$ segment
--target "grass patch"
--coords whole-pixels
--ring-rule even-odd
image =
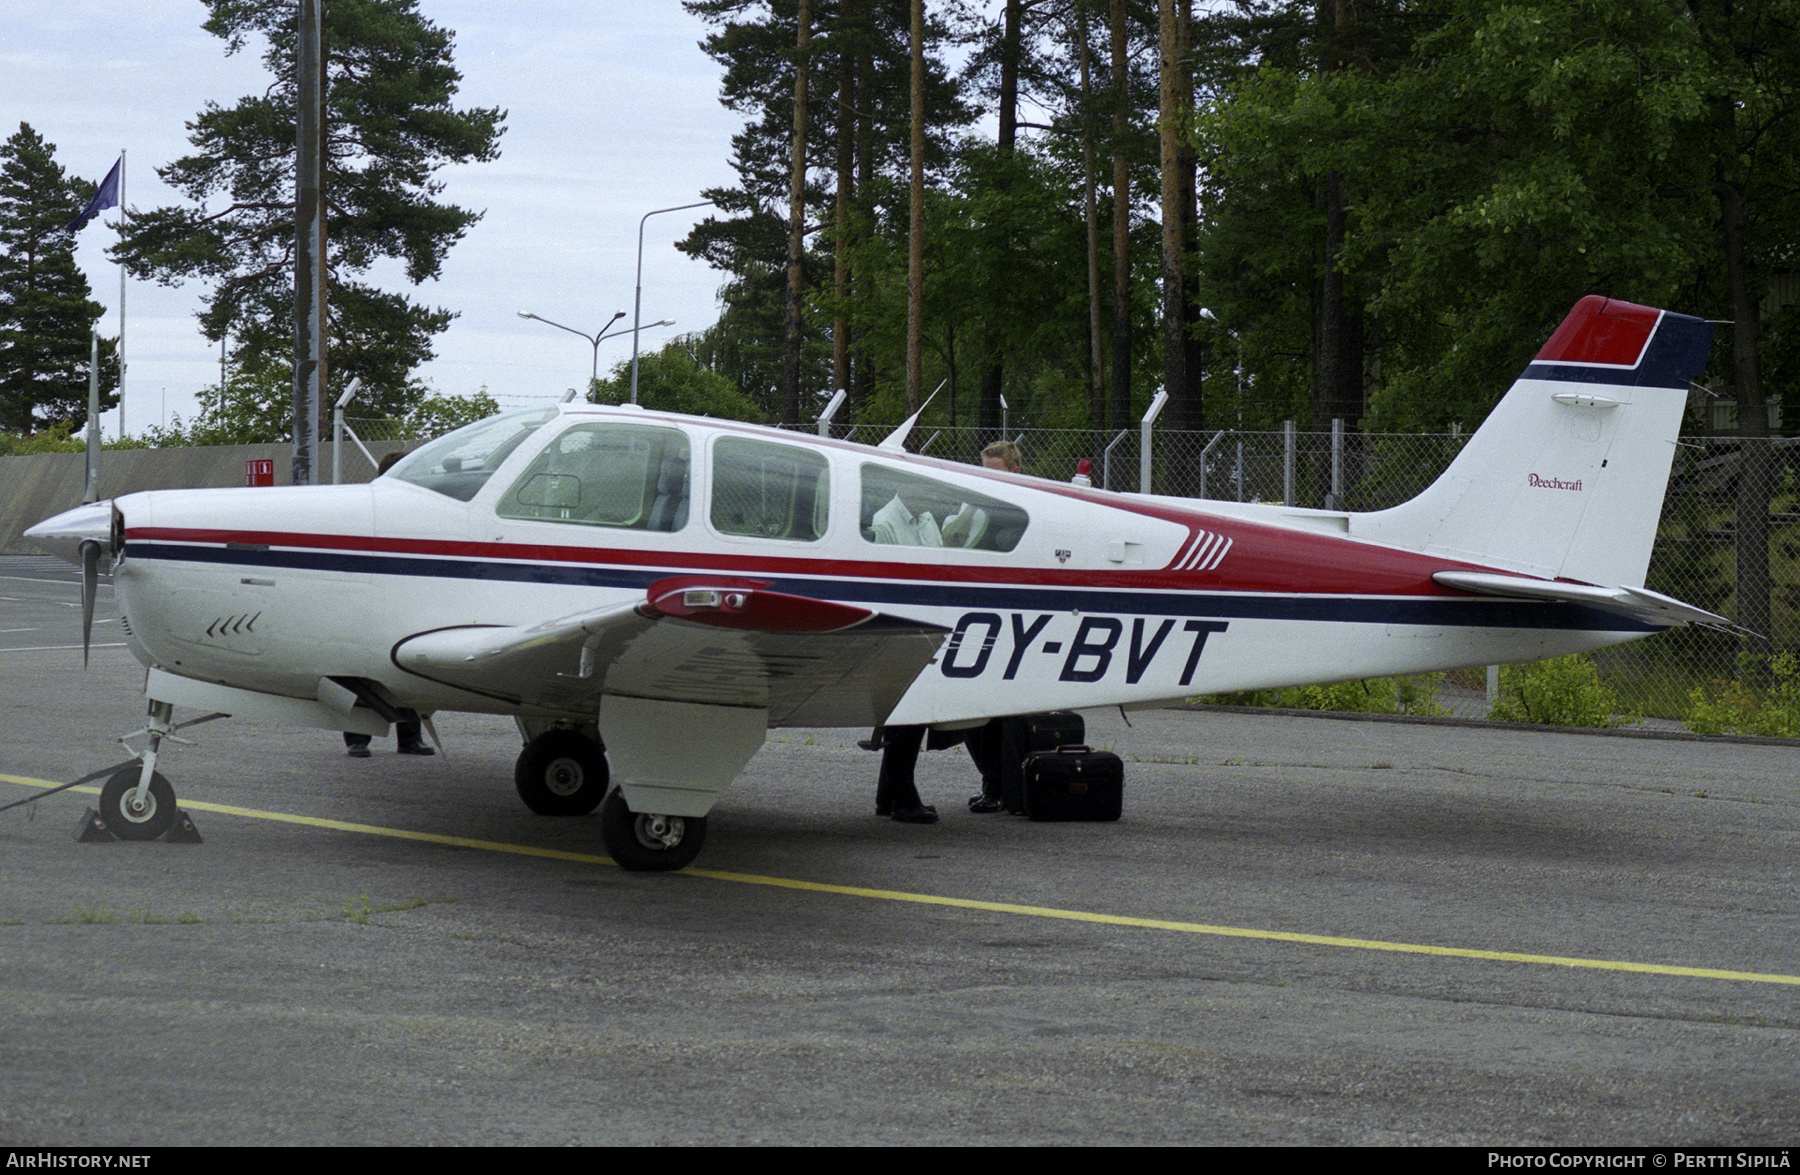
[[[1254,707],[1268,707],[1357,713],[1399,714],[1419,716],[1449,716],[1451,710],[1438,702],[1437,696],[1445,677],[1443,673],[1434,673],[1212,695],[1201,699],[1212,704]]]

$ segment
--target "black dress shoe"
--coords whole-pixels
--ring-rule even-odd
[[[362,758],[367,758],[371,757],[371,753],[367,745],[350,747],[346,752],[349,757]]]
[[[934,807],[927,805],[919,805],[914,807],[897,809],[892,813],[892,818],[898,822],[913,824],[933,824],[938,822],[938,816]]]
[[[1002,811],[1003,805],[1001,799],[980,795],[969,797],[968,808],[973,813],[984,814]]]
[[[403,755],[424,756],[430,756],[435,755],[435,749],[428,745],[421,742],[418,743],[403,744],[398,747],[398,753]]]

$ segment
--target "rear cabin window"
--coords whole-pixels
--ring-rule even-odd
[[[665,532],[679,531],[687,522],[689,502],[689,448],[686,436],[677,430],[644,425],[604,422],[577,424],[559,435],[536,459],[500,500],[497,510],[502,517]]]
[[[824,534],[828,521],[828,464],[820,454],[806,449],[737,436],[722,436],[713,447],[710,518],[715,531],[727,535],[815,542]]]
[[[1017,546],[1029,522],[1025,510],[978,492],[906,470],[866,463],[861,470],[861,532],[868,542],[883,545],[956,548],[1008,552]]]

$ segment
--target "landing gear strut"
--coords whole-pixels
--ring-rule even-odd
[[[622,791],[615,789],[606,798],[601,810],[601,833],[605,848],[616,863],[628,871],[673,871],[691,864],[705,844],[706,818],[633,813],[629,808]]]
[[[154,840],[167,832],[175,823],[178,813],[173,789],[164,776],[155,771],[156,760],[164,738],[174,738],[173,707],[172,703],[150,700],[145,733],[149,743],[140,756],[141,763],[124,767],[112,774],[101,791],[99,813],[108,830],[122,840]]]

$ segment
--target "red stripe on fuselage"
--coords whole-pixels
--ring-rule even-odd
[[[1108,503],[1112,507],[1188,525],[1190,533],[1179,549],[1192,554],[1197,530],[1206,529],[1233,542],[1228,556],[1215,571],[1185,571],[1175,566],[1130,571],[1082,568],[966,566],[943,563],[774,556],[672,548],[659,550],[177,527],[128,527],[127,540],[251,546],[377,555],[544,564],[643,567],[692,573],[888,580],[1073,588],[1261,592],[1313,595],[1463,596],[1432,581],[1432,573],[1446,569],[1488,571],[1493,569],[1350,540],[1189,513],[1150,503]]]

